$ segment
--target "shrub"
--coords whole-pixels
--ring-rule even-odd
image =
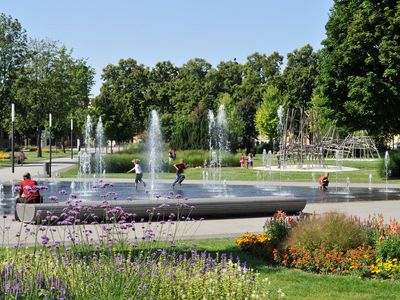
[[[344,214],[331,213],[319,218],[315,217],[299,223],[292,231],[287,245],[299,245],[311,249],[316,249],[322,244],[326,244],[331,245],[343,250],[356,247],[367,243],[368,240],[365,227],[360,224],[361,223],[353,218],[346,217]]]
[[[124,151],[112,154],[105,155],[106,172],[111,173],[123,173],[132,168],[132,160],[137,158],[141,160],[141,165],[144,172],[148,172],[148,159],[145,151],[139,151],[139,149],[132,148],[132,149],[127,151],[133,153],[128,153]],[[177,157],[175,161],[169,162],[166,153],[162,166],[162,171],[167,172],[175,172],[173,164],[178,163],[180,159],[184,159],[188,168],[203,167],[206,160],[209,164],[209,151],[203,150],[186,150],[184,151],[177,151]],[[239,166],[239,154],[226,153],[223,162],[223,166]]]
[[[400,259],[400,236],[398,235],[391,235],[384,239],[378,242],[377,241],[376,247],[378,255],[381,259]]]
[[[272,239],[269,237],[267,237],[265,233],[254,234],[250,233],[246,233],[241,236],[236,242],[236,243],[240,250],[246,252],[250,251],[250,252],[257,248],[262,248]]]
[[[278,243],[280,243],[284,242],[287,238],[291,230],[296,224],[297,223],[295,219],[291,217],[287,217],[286,213],[282,211],[277,211],[273,216],[273,217],[267,220],[264,226],[264,230],[265,230],[267,236],[271,237],[273,239]]]
[[[246,233],[241,236],[236,242],[237,245],[240,251],[247,252],[255,256],[264,258],[272,261],[272,253],[274,246],[274,242],[271,237],[269,237],[264,233],[254,234],[250,233]]]

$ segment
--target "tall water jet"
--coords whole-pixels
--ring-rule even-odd
[[[4,188],[3,184],[0,183],[0,204],[3,202],[4,198]]]
[[[209,165],[211,177],[213,181],[213,186],[217,183],[221,184],[222,176],[222,170],[223,160],[226,153],[229,149],[228,132],[227,119],[224,107],[224,105],[220,105],[219,107],[217,116],[215,117],[213,112],[210,109],[208,113],[209,129],[209,139],[210,159],[210,163]]]
[[[350,178],[348,177],[346,177],[345,189],[345,193],[349,194],[350,192]]]
[[[105,169],[104,160],[104,153],[103,149],[104,145],[104,130],[102,120],[102,118],[100,117],[97,124],[96,129],[96,174],[98,178],[102,177],[104,174]]]
[[[372,190],[372,174],[370,173],[368,177],[368,189],[371,190]]]
[[[88,115],[86,120],[85,127],[85,147],[80,150],[78,154],[79,160],[79,166],[78,177],[81,184],[81,191],[88,191],[90,187],[90,182],[89,184],[88,178],[90,178],[92,170],[91,169],[91,154],[90,152],[92,136],[92,121],[90,116]]]
[[[284,166],[284,160],[285,158],[283,156],[284,139],[283,135],[284,131],[283,125],[284,109],[282,105],[280,105],[277,111],[278,117],[279,122],[277,128],[278,136],[280,137],[279,142],[279,148],[278,165],[279,169],[282,169]]]
[[[155,185],[158,175],[161,171],[162,165],[162,156],[163,152],[162,145],[162,137],[161,133],[159,117],[157,111],[153,110],[151,112],[151,119],[148,132],[148,137],[147,146],[149,155],[148,160],[149,165],[150,181],[150,188],[152,191],[156,189]]]
[[[266,168],[271,169],[272,167],[272,152],[270,149],[267,154],[266,167]]]
[[[388,179],[390,175],[391,172],[389,168],[390,161],[390,157],[388,151],[385,152],[384,161],[384,167],[385,183],[386,187],[385,188],[387,192],[388,190]]]

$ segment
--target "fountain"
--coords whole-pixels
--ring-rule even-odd
[[[372,174],[369,174],[368,179],[368,189],[371,190],[372,190]]]
[[[269,150],[267,155],[266,162],[266,167],[267,169],[271,169],[272,167],[272,152],[273,151]]]
[[[388,151],[385,152],[384,161],[384,166],[385,184],[385,190],[388,191],[388,179],[390,175],[391,172],[389,168],[390,161],[390,157]]]
[[[282,105],[280,105],[277,111],[279,122],[277,128],[278,136],[280,136],[279,145],[279,150],[278,165],[279,169],[283,169],[284,167],[284,161],[285,159],[283,153],[284,142],[283,137],[284,130],[283,125],[283,123],[284,109]]]
[[[162,138],[158,113],[154,109],[151,112],[151,119],[149,127],[149,134],[147,144],[148,151],[149,155],[148,160],[149,165],[150,181],[150,187],[149,185],[151,191],[155,191],[156,187],[155,185],[158,175],[161,171],[162,165],[162,155],[163,151],[162,146]]]
[[[96,127],[96,174],[98,178],[100,178],[105,175],[104,157],[104,153],[103,149],[104,145],[104,131],[103,126],[102,119],[100,116]]]
[[[3,184],[0,183],[0,204],[1,206],[4,200],[4,188]]]
[[[90,152],[92,136],[92,121],[90,116],[88,115],[86,119],[85,128],[85,147],[80,150],[78,154],[79,160],[78,180],[80,183],[80,191],[84,193],[89,192],[91,187],[90,180],[92,171],[91,164],[91,158],[92,156]]]
[[[224,105],[220,105],[218,111],[217,117],[215,118],[213,113],[210,109],[208,113],[209,127],[209,141],[210,157],[209,172],[211,175],[213,188],[218,188],[225,187],[221,184],[222,180],[222,165],[225,153],[229,150],[228,134],[227,123],[227,119],[224,107]]]
[[[344,192],[348,194],[350,194],[350,178],[348,177],[346,177],[345,188]]]

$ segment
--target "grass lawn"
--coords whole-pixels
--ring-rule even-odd
[[[248,262],[251,267],[259,272],[262,277],[267,277],[271,282],[271,290],[276,290],[281,288],[286,295],[288,299],[400,299],[400,282],[391,280],[366,279],[362,279],[352,276],[327,275],[310,273],[294,269],[287,269],[280,267],[274,267],[269,265],[263,260],[254,258],[246,254],[239,252],[235,244],[235,238],[223,238],[221,239],[199,240],[195,242],[198,250],[206,250],[210,252],[227,253],[233,253],[234,257],[238,256],[243,260]]]
[[[249,169],[236,167],[225,167],[222,171],[222,177],[228,181],[237,180],[249,180],[254,181],[263,176],[265,177],[267,181],[300,182],[312,182],[312,172],[281,172],[277,171],[267,172],[258,171],[253,169]],[[359,170],[346,172],[338,172],[336,177],[336,173],[330,173],[330,179],[331,183],[345,183],[348,176],[351,183],[368,183],[369,174],[372,174],[372,183],[384,183],[385,179],[380,176],[379,171],[379,167],[382,161],[376,160],[374,161],[343,161],[342,165],[345,167],[351,167],[356,168]],[[184,171],[187,179],[202,180],[204,168],[190,168]],[[135,175],[123,173],[109,173],[105,176],[109,178],[134,178]],[[61,174],[61,176],[71,178],[76,177],[78,170],[77,166]],[[166,179],[173,179],[176,175],[173,173],[163,173],[159,178]],[[255,161],[255,167],[262,165],[261,159],[262,159],[261,155],[257,155]],[[335,165],[335,160],[327,160],[327,165]],[[389,180],[389,183],[400,183],[400,179],[396,179],[394,180]],[[315,177],[317,180],[322,173],[315,172]],[[149,178],[145,172],[144,179]]]

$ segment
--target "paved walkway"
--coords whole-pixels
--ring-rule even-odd
[[[0,168],[0,183],[5,182],[9,182],[13,180],[15,181],[22,180],[23,173],[30,172],[32,177],[36,179],[40,178],[45,178],[44,173],[44,165],[48,160],[45,161],[37,162],[26,164],[22,166],[16,164],[14,169],[14,173],[12,173],[11,167],[4,167]],[[73,166],[77,161],[76,155],[72,161],[70,157],[56,158],[52,160],[52,175],[67,169]]]
[[[246,232],[261,232],[266,218],[243,218],[241,219],[205,220],[199,222],[182,226],[176,230],[178,238],[203,238],[216,237],[239,236]],[[370,215],[377,214],[383,214],[387,222],[392,218],[400,220],[400,201],[371,201],[369,202],[352,202],[330,203],[311,203],[307,205],[304,211],[308,213],[314,213],[321,214],[333,211],[338,212],[342,212],[348,215],[355,215],[365,219]],[[39,175],[43,174],[44,168],[44,162],[25,165],[22,167],[16,165],[15,174],[11,173],[11,168],[0,168],[0,182],[8,182],[11,180],[21,180],[23,173],[29,171],[35,179]],[[19,233],[25,230],[20,222],[11,221],[12,217],[8,216],[6,224],[11,228],[7,230],[8,242],[12,244],[16,243],[18,239],[16,237]],[[76,161],[69,158],[59,158],[53,160],[52,172],[54,174],[71,167]],[[65,231],[71,230],[63,226],[56,226],[51,230],[55,230],[54,234],[60,237],[65,236]],[[281,185],[307,186],[311,185],[311,183],[286,182]],[[257,182],[243,181],[228,182],[226,184],[242,184],[249,185],[254,184]],[[134,179],[111,179],[112,182],[132,182]],[[25,238],[28,244],[34,242],[33,237],[29,236]],[[369,184],[352,184],[352,186],[367,187]],[[202,181],[186,180],[185,183],[198,183]],[[136,232],[136,237],[140,238],[145,233]],[[127,237],[134,238],[134,234],[130,232]],[[390,188],[399,187],[398,185],[389,185]],[[276,182],[264,184],[276,185]],[[375,187],[382,187],[382,185],[375,185]],[[343,186],[341,183],[337,185]]]

